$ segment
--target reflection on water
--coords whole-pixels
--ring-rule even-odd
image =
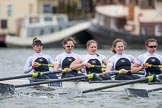
[[[0,97],[0,108],[11,108],[9,107],[16,108],[45,108],[43,107],[50,108],[58,107],[61,108],[98,108],[96,107],[103,108],[125,108],[123,107],[130,108],[145,108],[143,107],[152,108],[161,108],[162,102],[162,93],[160,92],[155,92],[149,93],[149,98],[132,97],[128,97],[124,91],[124,90],[120,92],[95,92],[79,95],[80,91],[74,90],[65,90],[61,91],[57,90],[49,90],[45,88],[41,89],[29,87],[24,88],[16,89],[16,91],[15,95],[13,95],[7,98],[8,97]],[[23,67],[26,60],[28,56],[32,55],[34,53],[32,49],[0,49],[0,61],[1,59],[0,66],[0,77],[5,77],[17,75],[22,75],[23,73]],[[56,49],[52,48],[54,49],[44,49],[43,52],[49,54],[54,58],[55,58],[57,54],[61,53],[64,50],[60,49]],[[105,55],[109,58],[113,53],[108,49],[102,49],[97,51],[99,52],[97,53],[101,53]],[[146,51],[144,50],[129,50],[125,51],[136,56]],[[76,52],[82,54],[86,53],[86,49],[76,49]]]

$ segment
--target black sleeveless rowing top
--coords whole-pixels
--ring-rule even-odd
[[[66,57],[62,62],[62,69],[67,68],[69,68],[70,64],[76,59],[73,57]],[[69,73],[75,76],[79,73],[75,70],[74,69],[72,72]],[[66,76],[64,75],[68,73],[64,73],[63,72],[62,77]]]
[[[49,71],[49,67],[47,66],[38,66],[40,67],[36,67],[33,69],[37,72],[42,72]],[[48,64],[48,62],[45,58],[41,57],[39,57],[33,62],[37,62],[41,64]]]
[[[97,67],[93,68],[86,68],[86,70],[87,74],[94,73],[101,73],[102,71],[100,67]],[[101,64],[99,60],[97,59],[91,59],[87,62],[90,63],[92,65],[102,66],[101,65]]]
[[[160,74],[161,73],[161,69],[158,67],[148,67],[146,70],[145,68],[146,72],[146,76],[154,74]],[[161,64],[159,60],[160,59],[158,59],[155,57],[151,57],[145,62],[153,65],[160,65]]]
[[[121,58],[116,62],[115,69],[116,70],[125,69],[126,70],[130,70],[131,68],[131,62],[126,58]],[[130,74],[132,73],[128,73],[126,74]]]

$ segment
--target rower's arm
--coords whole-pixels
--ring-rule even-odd
[[[112,66],[108,65],[106,67],[106,72],[112,71]]]
[[[102,61],[104,65],[107,65],[108,64],[108,60],[106,58]]]
[[[32,71],[33,67],[32,66],[32,61],[30,56],[26,61],[25,65],[24,66],[24,73],[28,73]]]
[[[70,68],[73,70],[75,70],[79,68],[84,66],[84,65],[78,57],[77,59],[73,61],[70,65]]]
[[[142,70],[143,69],[143,65],[135,64],[133,64],[132,67],[131,71],[132,73],[136,73]]]

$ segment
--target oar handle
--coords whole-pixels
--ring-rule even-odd
[[[162,65],[157,65],[149,64],[148,67],[157,67],[162,68]]]
[[[52,64],[40,64],[40,66],[44,66],[53,67],[55,66]]]
[[[91,68],[100,68],[101,70],[101,72],[105,72],[106,68],[106,66],[102,65],[103,66],[97,65],[91,65]]]
[[[101,65],[103,66],[97,65],[91,65],[91,68],[106,68],[106,66],[105,66]]]
[[[33,72],[31,75],[31,77],[36,78],[40,78],[38,77],[43,76],[49,74],[57,74],[62,72],[64,70],[55,70],[57,71],[49,72],[51,71],[43,72]]]

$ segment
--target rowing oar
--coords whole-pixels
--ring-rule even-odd
[[[43,64],[36,62],[38,66],[45,66],[50,67],[54,67],[54,65],[52,64]]]
[[[82,91],[82,93],[87,93],[101,90],[106,89],[112,88],[125,85],[136,83],[141,82],[146,82],[144,81],[151,82],[157,80],[155,79],[160,79],[158,78],[162,76],[162,74],[156,76],[154,75],[143,78],[129,81],[116,84],[112,85],[105,86],[97,88],[86,90]]]
[[[32,77],[37,78],[37,77],[49,74],[55,74],[60,73],[65,71],[63,70],[55,70],[57,71],[49,72],[51,71],[43,72],[35,72],[31,74],[22,75],[9,77],[4,78],[0,78],[0,81],[9,80],[23,78]]]
[[[102,65],[91,65],[91,68],[100,68],[102,72],[104,72],[106,68],[106,66]]]
[[[15,88],[25,87],[30,86],[44,84],[52,83],[57,82],[66,81],[77,80],[85,78],[92,79],[96,77],[96,74],[89,74],[85,76],[80,76],[67,78],[59,79],[53,79],[42,81],[32,83],[26,84],[17,85],[7,84],[0,83],[0,95],[4,95],[5,96],[9,94],[14,94],[15,90]]]
[[[126,88],[125,87],[125,91],[128,96],[142,97],[149,97],[148,93],[151,92],[162,90],[162,87],[159,88],[151,89],[150,90],[142,89]]]
[[[103,72],[106,74],[110,75],[111,77],[111,75],[124,74],[123,72],[119,70],[120,71],[115,71]],[[140,71],[137,73],[131,73],[133,74],[144,75],[144,73]],[[129,72],[131,72],[131,70],[126,70]]]
[[[120,70],[118,71],[114,71],[104,72],[105,74],[112,75],[121,74],[125,74]],[[126,70],[129,72],[131,72],[131,70]]]
[[[157,65],[149,64],[148,67],[157,67],[162,68],[162,65]]]
[[[91,68],[106,68],[106,66],[101,66],[103,65],[99,66],[101,65],[91,65]]]

